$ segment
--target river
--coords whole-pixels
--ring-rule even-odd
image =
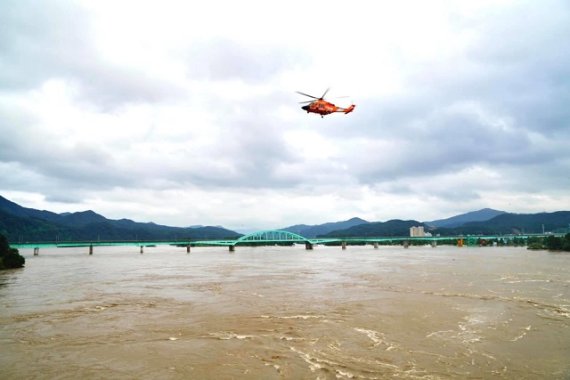
[[[346,249],[318,246],[311,252],[302,247],[237,247],[233,254],[225,248],[193,248],[189,255],[184,247],[146,247],[143,255],[137,247],[96,247],[91,257],[85,248],[42,248],[38,257],[26,249],[19,250],[26,258],[26,268],[0,272],[0,377],[4,379],[363,379],[448,379],[453,378],[570,379],[570,254],[527,250],[523,248],[392,247],[350,246]]]

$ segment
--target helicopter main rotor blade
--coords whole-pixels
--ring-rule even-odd
[[[330,89],[331,88],[327,88],[327,89],[323,94],[320,99],[323,99]]]
[[[302,101],[298,103],[300,104],[305,104],[312,103],[315,101],[311,100],[307,100],[309,101]]]
[[[299,91],[296,91],[297,93],[302,95],[307,96],[314,99],[320,99],[316,97]]]

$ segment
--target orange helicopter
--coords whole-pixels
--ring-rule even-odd
[[[323,99],[329,90],[328,88],[320,98],[301,92],[297,91],[297,93],[314,99],[316,100],[312,100],[300,102],[301,104],[306,103],[310,103],[301,107],[301,108],[309,113],[309,112],[320,114],[322,118],[326,115],[337,112],[342,112],[347,114],[353,111],[355,107],[354,103],[347,108],[339,107]]]

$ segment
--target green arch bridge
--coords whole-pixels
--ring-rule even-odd
[[[411,237],[407,236],[397,237],[392,237],[334,238],[306,238],[298,234],[282,230],[264,230],[245,235],[235,240],[202,240],[198,241],[186,240],[154,241],[88,241],[66,242],[38,242],[12,243],[11,246],[15,248],[34,248],[34,255],[40,247],[89,247],[91,255],[93,247],[100,246],[139,246],[142,254],[144,246],[166,245],[185,246],[189,253],[190,247],[207,246],[227,246],[231,252],[236,246],[243,245],[253,246],[258,245],[281,245],[304,244],[307,249],[312,249],[315,244],[342,245],[343,249],[348,245],[357,245],[372,244],[376,247],[380,244],[401,244],[406,247],[411,244],[418,243],[437,245],[439,241],[457,241],[458,245],[474,245],[483,240],[500,240],[507,242],[517,239],[526,240],[531,237],[544,237],[549,235],[539,234],[511,235],[482,235],[460,236],[439,236]]]

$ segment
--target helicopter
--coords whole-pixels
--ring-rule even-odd
[[[355,107],[354,103],[347,108],[339,107],[332,103],[324,100],[325,95],[327,94],[330,88],[323,93],[323,94],[320,98],[298,91],[297,93],[315,100],[311,100],[300,102],[301,104],[305,103],[309,104],[300,107],[308,113],[310,112],[320,114],[322,119],[326,115],[337,112],[342,112],[347,114],[353,111]]]

